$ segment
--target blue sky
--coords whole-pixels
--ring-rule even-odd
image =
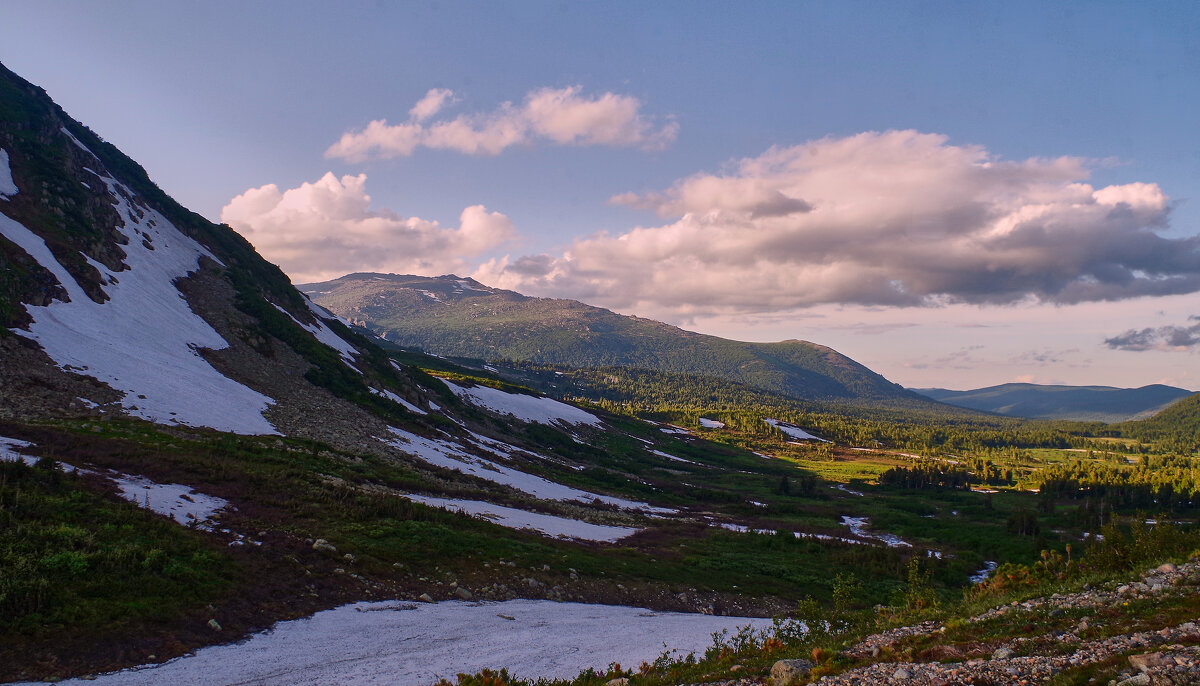
[[[8,3],[0,29],[0,61],[48,91],[65,109],[143,164],[165,191],[215,221],[224,216],[299,281],[357,270],[473,273],[483,281],[532,293],[570,297],[731,337],[759,340],[801,338],[830,345],[905,385],[963,388],[1019,380],[1135,386],[1159,381],[1200,389],[1198,263],[1200,144],[1194,125],[1200,102],[1200,5],[1193,3],[232,3],[43,3]],[[420,125],[411,150],[331,156],[331,146],[377,120]],[[1025,222],[1049,203],[1053,241],[1022,232],[1018,265],[1012,236],[997,238],[995,221]],[[515,141],[489,152],[462,152],[488,137],[487,122],[516,128]],[[409,113],[433,88],[452,92],[425,120]],[[1119,206],[1136,215],[1121,222],[1080,207],[1080,198],[1109,210]],[[788,216],[761,211],[779,193],[795,205]],[[457,120],[471,130],[438,139],[430,131]]]

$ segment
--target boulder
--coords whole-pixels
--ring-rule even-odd
[[[463,587],[457,586],[454,591],[457,596],[463,600],[470,600],[473,598],[473,594],[467,589]]]
[[[787,686],[808,674],[814,666],[813,662],[803,659],[784,659],[776,662],[771,668],[771,686]]]
[[[311,547],[317,551],[335,553],[337,552],[337,548],[324,539],[316,539]]]
[[[418,598],[420,601],[428,603],[435,603],[434,599],[427,593],[422,593]]]

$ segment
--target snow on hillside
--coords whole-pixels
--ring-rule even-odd
[[[228,502],[221,498],[200,493],[188,486],[179,484],[160,484],[140,476],[116,474],[109,477],[115,481],[122,496],[141,506],[168,517],[181,524],[187,525],[193,523],[202,525],[211,521],[216,513],[227,506]]]
[[[178,423],[246,434],[271,434],[278,433],[262,414],[273,400],[222,375],[198,354],[197,348],[224,349],[229,344],[190,308],[173,282],[197,269],[199,257],[210,254],[157,212],[141,207],[137,213],[123,194],[129,192],[112,178],[100,177],[118,201],[115,206],[126,226],[120,231],[130,239],[123,247],[129,269],[114,275],[99,263],[91,262],[106,278],[104,289],[111,299],[102,305],[92,301],[53,255],[43,240],[27,228],[0,214],[0,234],[17,244],[57,278],[69,294],[70,302],[55,301],[45,307],[25,306],[33,320],[28,331],[14,331],[38,342],[59,366],[92,376],[125,393],[122,403],[131,414],[160,423]],[[143,246],[144,238],[154,249]]]
[[[447,387],[462,399],[477,406],[501,415],[511,414],[521,421],[547,424],[564,423],[568,424],[600,426],[599,418],[583,410],[549,398],[507,392],[485,386],[461,387],[443,379]]]
[[[600,542],[613,542],[637,532],[635,528],[592,524],[588,522],[497,505],[481,501],[452,499],[417,495],[405,495],[408,499],[434,507],[476,515],[500,525],[517,529],[530,529],[551,537],[563,537]]]
[[[307,618],[283,622],[240,643],[209,647],[168,662],[98,676],[93,682],[76,679],[60,682],[74,686],[155,686],[159,684],[248,684],[306,686],[353,684],[364,686],[418,686],[489,668],[507,668],[517,679],[572,678],[588,667],[603,671],[616,660],[628,665],[654,661],[667,647],[676,658],[711,647],[713,634],[749,626],[761,631],[771,626],[769,619],[658,612],[635,607],[563,603],[541,600],[515,600],[498,603],[445,602],[430,604],[392,601],[356,603],[324,611]]]
[[[272,304],[277,310],[290,318],[294,323],[303,328],[311,334],[319,341],[337,351],[341,360],[349,367],[359,374],[363,373],[354,366],[354,355],[359,353],[354,347],[339,336],[322,321],[319,314],[315,324],[306,324],[295,318],[285,308]],[[313,306],[311,302],[306,300],[311,310]]]
[[[16,195],[19,191],[11,175],[8,152],[0,147],[0,199],[7,200],[9,196]]]
[[[337,334],[325,323],[324,319],[334,319],[348,325],[346,321],[338,317],[326,309],[316,304],[310,298],[304,297],[310,311],[317,317],[317,323],[313,325],[302,325],[313,334],[321,342],[337,350],[344,361],[353,368],[354,356],[359,355],[359,351]]]
[[[715,420],[704,418],[699,418],[699,423],[702,428],[713,428],[718,429],[725,428],[725,423]]]
[[[774,419],[766,418],[763,421],[780,430],[790,437],[799,440],[814,440],[824,442],[831,442],[814,435],[792,424]]]
[[[188,486],[179,484],[161,484],[140,476],[130,475],[110,470],[99,471],[77,467],[70,464],[59,462],[60,468],[66,473],[98,474],[115,482],[122,497],[140,506],[170,518],[181,524],[196,524],[203,527],[209,523],[218,511],[226,507],[229,503],[221,498],[200,493]],[[21,461],[31,465],[37,464],[38,458],[20,451],[33,445],[25,441],[0,436],[0,460]]]
[[[368,389],[374,394],[388,399],[402,406],[406,409],[418,415],[426,415],[427,412],[415,405],[409,402],[393,392],[388,390],[382,390],[371,387]]]
[[[392,446],[435,465],[469,474],[490,481],[506,485],[539,498],[551,500],[592,502],[597,501],[626,509],[662,513],[676,512],[670,509],[653,507],[646,503],[592,493],[560,484],[468,453],[463,446],[447,441],[426,438],[394,427],[388,428],[398,439],[385,442]]]

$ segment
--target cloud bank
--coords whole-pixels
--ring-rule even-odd
[[[497,155],[509,147],[544,140],[561,145],[631,147],[653,150],[663,149],[674,141],[678,132],[678,124],[670,119],[661,125],[656,118],[642,114],[640,99],[608,92],[598,96],[583,95],[580,85],[559,89],[545,88],[529,92],[520,106],[507,101],[491,112],[460,115],[452,119],[433,120],[449,102],[454,102],[454,93],[447,89],[432,89],[410,109],[408,122],[389,125],[385,119],[371,121],[363,130],[347,132],[325,152],[326,158],[338,158],[351,162],[410,156],[417,147],[451,150],[470,155]]]
[[[998,160],[979,145],[950,145],[945,136],[907,131],[886,131],[819,140],[736,161],[723,174],[693,174],[661,192],[619,194],[611,202],[654,212],[668,223],[578,239],[561,255],[508,256],[487,262],[473,275],[483,282],[528,293],[572,297],[615,308],[681,316],[782,311],[827,303],[912,307],[954,303],[1005,304],[1025,301],[1066,304],[1200,291],[1200,236],[1174,239],[1158,235],[1169,223],[1170,201],[1156,184],[1136,183],[1095,188],[1087,183],[1089,160],[1073,157]]]
[[[1154,328],[1132,329],[1104,341],[1110,349],[1132,351],[1146,351],[1150,350],[1182,352],[1200,348],[1200,316],[1191,316],[1188,321],[1197,323],[1180,326],[1175,325]]]
[[[366,175],[336,177],[328,172],[320,180],[281,192],[275,184],[250,189],[230,201],[222,210],[220,218],[243,234],[263,256],[280,266],[297,283],[328,280],[357,270],[435,275],[470,271],[468,261],[516,236],[513,225],[505,215],[487,211],[481,204],[463,209],[457,228],[441,227],[438,222],[400,216],[389,209],[371,210],[371,198],[365,191]]]

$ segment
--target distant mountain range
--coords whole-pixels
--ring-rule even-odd
[[[620,314],[572,300],[529,297],[516,292],[486,287],[479,282],[454,276],[427,277],[389,274],[355,273],[324,283],[304,284],[297,287],[324,307],[396,344],[441,355],[481,359],[503,359],[580,367],[622,366],[676,373],[714,376],[806,400],[858,402],[892,405],[926,405],[926,400],[828,347],[796,339],[773,343],[747,343],[687,331],[656,321]]]
[[[1118,422],[1148,418],[1194,393],[1185,389],[1158,384],[1131,389],[1097,386],[1040,385],[1020,383],[1011,383],[985,388],[961,391],[934,388],[913,390],[937,401],[962,407],[1016,417],[1087,421]]]

